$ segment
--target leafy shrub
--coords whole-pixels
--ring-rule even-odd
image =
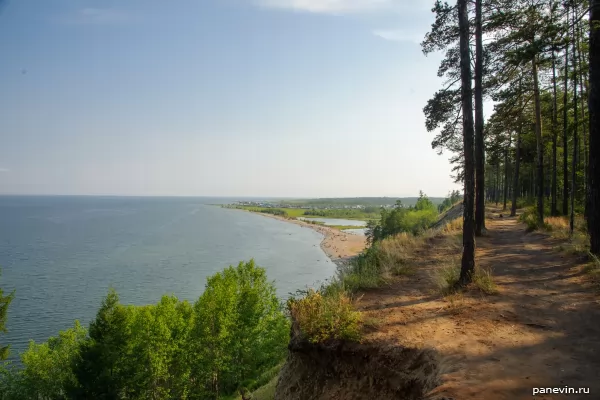
[[[519,221],[523,223],[527,226],[526,231],[531,232],[541,229],[547,229],[547,225],[540,226],[537,215],[537,211],[536,207],[528,207],[519,217]]]
[[[354,310],[350,297],[342,290],[331,290],[325,294],[320,291],[311,290],[307,292],[306,296],[300,299],[291,299],[288,303],[289,310],[293,320],[297,323],[300,330],[307,340],[313,343],[320,343],[332,340],[358,340],[360,337],[360,313]]]

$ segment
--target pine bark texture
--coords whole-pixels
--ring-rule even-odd
[[[590,31],[589,62],[590,84],[588,105],[589,109],[589,152],[588,175],[588,210],[587,217],[590,236],[591,252],[596,255],[600,255],[600,0],[592,0],[590,14]]]
[[[458,284],[465,285],[471,281],[475,266],[475,248],[474,203],[475,199],[474,142],[473,99],[473,94],[471,84],[471,69],[470,58],[469,37],[468,0],[457,0],[459,23],[460,46],[461,90],[462,106],[464,158],[464,200],[463,223],[463,251],[461,263],[461,270]]]

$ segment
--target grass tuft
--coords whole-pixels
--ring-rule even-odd
[[[498,289],[493,277],[491,269],[487,268],[477,267],[473,279],[473,285],[486,294],[490,295],[498,293]]]
[[[445,296],[455,293],[459,279],[460,273],[460,264],[457,258],[448,265],[443,266],[435,270],[432,277],[433,282],[436,286],[441,294]]]
[[[465,311],[466,305],[465,307],[464,297],[462,293],[454,293],[446,296],[446,301],[448,302],[448,306],[446,308],[449,313],[453,315],[457,315],[461,314]]]
[[[600,260],[597,256],[590,252],[588,252],[589,260],[590,258],[590,263],[585,266],[584,272],[588,273],[593,283],[599,287],[600,287]]]
[[[462,231],[463,225],[463,221],[462,217],[459,217],[449,222],[441,228],[441,232],[445,234],[450,233],[452,233]]]
[[[460,275],[461,266],[460,265],[460,259],[456,258],[449,264],[437,269],[433,274],[432,279],[438,290],[443,296],[456,295],[459,291],[458,283]],[[470,286],[476,288],[487,295],[498,294],[498,289],[492,274],[491,269],[476,266]]]
[[[254,391],[251,398],[253,400],[274,400],[275,396],[276,387],[278,379],[278,377],[274,377],[270,382]]]

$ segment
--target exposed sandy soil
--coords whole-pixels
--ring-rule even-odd
[[[445,360],[446,373],[442,374],[442,384],[430,393],[431,400],[441,398],[495,400],[531,399],[533,387],[561,387],[590,388],[590,394],[537,394],[536,399],[600,399],[600,297],[583,270],[583,262],[576,257],[560,253],[555,248],[558,242],[544,235],[525,232],[525,228],[514,218],[499,218],[497,209],[486,223],[489,236],[477,240],[477,261],[479,265],[491,268],[500,292],[496,295],[486,295],[474,289],[464,294],[443,298],[436,290],[431,278],[433,271],[458,256],[461,249],[447,245],[447,239],[435,238],[413,259],[418,271],[414,275],[397,280],[384,288],[366,292],[357,304],[367,318],[377,323],[364,338],[366,342],[384,342],[401,346],[430,347],[437,350]]]
[[[337,229],[305,222],[301,220],[289,219],[282,217],[264,213],[256,213],[264,216],[295,224],[304,227],[312,229],[322,234],[324,237],[321,243],[321,247],[330,259],[338,264],[346,261],[362,252],[366,245],[366,237],[361,235],[350,234]]]

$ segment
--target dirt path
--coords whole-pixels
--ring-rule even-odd
[[[489,237],[478,239],[477,262],[482,266],[491,268],[500,293],[490,296],[475,292],[442,298],[435,290],[430,278],[434,270],[457,258],[461,248],[447,245],[447,240],[435,239],[414,260],[418,267],[418,272],[383,289],[365,293],[359,304],[368,318],[376,322],[377,329],[367,335],[367,340],[383,340],[405,345],[434,347],[444,356],[447,372],[443,377],[443,384],[430,394],[432,399],[447,397],[457,399],[508,400],[532,398],[533,387],[590,388],[590,394],[537,394],[536,399],[600,399],[600,302],[597,290],[588,283],[582,266],[575,257],[564,255],[555,250],[557,243],[546,236],[534,233],[527,234],[515,218],[499,218],[497,213],[487,223]]]

